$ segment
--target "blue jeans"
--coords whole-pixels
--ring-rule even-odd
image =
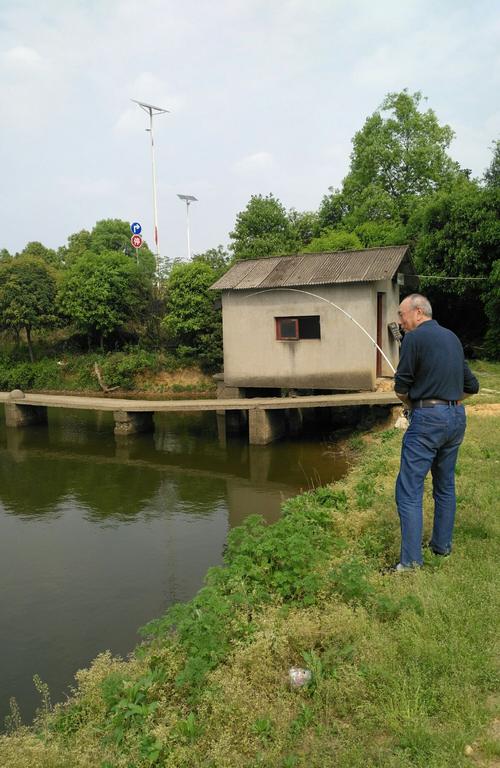
[[[412,412],[410,424],[403,438],[400,469],[396,484],[396,500],[401,526],[401,550],[400,561],[403,566],[421,565],[423,561],[422,554],[422,538],[423,522],[422,503],[425,477],[431,469],[433,484],[434,512],[434,523],[430,546],[436,552],[447,555],[451,550],[456,506],[455,489],[455,468],[459,447],[463,440],[466,424],[464,405],[451,406],[442,404],[427,408],[418,408]]]

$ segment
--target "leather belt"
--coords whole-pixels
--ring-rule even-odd
[[[412,408],[427,408],[432,407],[436,405],[441,405],[456,406],[459,402],[456,400],[430,399],[422,399],[420,400],[412,401]]]

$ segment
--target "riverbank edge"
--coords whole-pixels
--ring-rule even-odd
[[[7,391],[18,389],[29,392],[58,394],[105,395],[103,387],[111,389],[115,395],[134,397],[144,395],[152,397],[165,396],[174,399],[181,394],[187,395],[210,396],[215,392],[216,385],[211,374],[203,371],[196,362],[179,360],[169,353],[138,349],[126,351],[101,353],[63,353],[57,358],[53,353],[33,362],[13,358],[0,352],[0,390]]]
[[[498,413],[484,418],[478,411],[472,416],[459,464],[459,517],[456,552],[448,562],[426,555],[426,566],[420,573],[385,576],[379,570],[397,556],[398,528],[391,496],[398,461],[400,434],[393,429],[376,434],[360,451],[360,461],[343,482],[300,495],[286,503],[282,520],[270,527],[253,518],[230,535],[226,556],[227,568],[210,570],[206,586],[193,600],[149,625],[150,640],[127,662],[102,654],[89,670],[78,673],[74,699],[52,712],[42,685],[43,712],[33,729],[18,728],[11,736],[0,738],[0,755],[8,766],[100,766],[107,768],[133,765],[200,766],[266,765],[279,766],[458,766],[467,764],[466,746],[470,746],[477,766],[495,749],[485,727],[492,719],[489,695],[495,678],[493,661],[494,513],[498,489]],[[294,665],[311,667],[314,681],[305,691],[291,691],[286,684],[287,669]],[[431,499],[426,494],[426,525],[428,530]]]

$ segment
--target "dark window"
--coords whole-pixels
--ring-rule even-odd
[[[321,339],[320,326],[320,316],[303,316],[301,317],[279,317],[275,318],[276,324],[276,340]]]

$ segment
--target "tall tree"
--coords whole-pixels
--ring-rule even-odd
[[[204,252],[194,255],[192,259],[193,262],[200,262],[208,264],[217,274],[221,274],[227,267],[229,263],[230,257],[227,251],[223,248],[222,244],[214,248],[209,249]]]
[[[61,264],[61,260],[58,254],[55,250],[45,247],[40,241],[32,241],[27,244],[20,255],[44,261],[48,264],[56,268],[60,268]]]
[[[484,180],[487,187],[491,188],[500,187],[500,140],[496,140],[493,144],[492,150],[493,152],[493,157],[490,165],[484,175]]]
[[[357,224],[368,218],[393,218],[396,214],[403,222],[407,221],[415,200],[449,186],[460,173],[459,165],[448,156],[447,151],[454,135],[452,129],[446,125],[440,126],[433,110],[422,111],[423,96],[419,91],[411,94],[406,89],[401,92],[388,94],[377,111],[368,117],[362,129],[354,135],[350,169],[343,183],[342,191],[350,213],[355,214],[359,209],[359,216],[352,223]]]
[[[155,258],[145,241],[137,253],[135,248],[131,245],[131,231],[128,223],[119,219],[105,219],[97,222],[90,233],[90,242],[89,249],[96,253],[100,253],[113,251],[122,253],[135,260],[141,270],[152,276],[155,270]]]
[[[0,323],[3,327],[14,331],[18,338],[21,330],[25,330],[30,359],[33,363],[34,357],[32,343],[32,331],[38,329],[54,325],[57,319],[55,311],[56,281],[53,271],[44,261],[28,256],[20,256],[0,264]]]
[[[288,217],[294,239],[297,243],[300,250],[311,242],[314,237],[320,234],[320,227],[318,213],[310,211],[300,212],[293,208],[288,212]]]
[[[334,228],[342,225],[344,218],[348,212],[348,208],[343,193],[338,189],[329,186],[329,195],[324,195],[318,211],[318,230],[315,234],[317,237],[325,228]]]
[[[89,231],[85,229],[73,234],[68,237],[68,242],[67,246],[61,246],[58,250],[59,257],[62,263],[65,267],[69,266],[87,251],[91,249],[91,235]]]
[[[199,361],[205,369],[215,370],[222,363],[222,324],[221,311],[214,306],[215,294],[209,289],[221,273],[220,269],[216,270],[206,261],[198,259],[188,263],[177,264],[172,267],[167,286],[167,313],[163,325],[172,343],[176,345],[182,357]]]
[[[103,251],[97,254],[89,251],[85,253],[70,266],[63,278],[57,299],[60,312],[72,322],[78,329],[87,334],[90,348],[92,336],[97,334],[102,349],[107,336],[128,322],[140,320],[148,300],[148,287],[140,270],[133,260],[125,254],[111,251]]]
[[[448,191],[441,191],[430,198],[415,210],[408,225],[409,232],[415,243],[414,258],[418,273],[431,277],[422,279],[422,287],[446,313],[448,322],[460,335],[479,338],[487,327],[483,304],[494,262],[500,259],[500,188],[482,188],[476,183],[462,178]]]
[[[489,322],[489,326],[485,338],[485,350],[487,355],[494,359],[500,360],[500,259],[493,263],[489,282],[484,293],[485,305],[485,311]]]
[[[258,195],[252,196],[245,210],[237,214],[235,229],[229,234],[232,241],[230,248],[234,255],[234,260],[253,259],[260,258],[272,255],[280,255],[290,253],[298,249],[299,244],[285,208],[277,198],[271,194],[265,197]]]

